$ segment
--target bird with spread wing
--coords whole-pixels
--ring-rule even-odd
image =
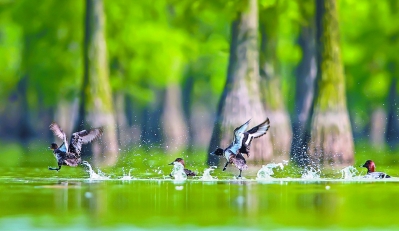
[[[88,131],[84,130],[78,132],[72,133],[70,144],[68,144],[68,140],[65,133],[57,123],[52,123],[49,127],[53,134],[64,141],[59,148],[56,143],[52,143],[49,148],[53,150],[53,154],[57,160],[58,168],[49,167],[49,170],[55,170],[59,171],[62,165],[66,165],[74,167],[78,166],[81,162],[81,156],[80,156],[82,145],[89,143],[97,138],[102,135],[103,131],[102,128],[95,128]]]
[[[251,143],[254,138],[258,138],[266,134],[270,126],[270,122],[268,118],[265,121],[247,131],[246,130],[248,127],[250,120],[238,127],[234,131],[234,136],[233,141],[226,149],[218,148],[213,152],[211,154],[225,157],[227,161],[223,169],[224,172],[229,164],[233,164],[239,169],[240,173],[238,177],[241,177],[242,170],[247,169],[246,160],[242,154],[246,154],[249,158],[250,146]]]

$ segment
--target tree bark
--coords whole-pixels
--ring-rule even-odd
[[[266,109],[266,113],[274,125],[270,127],[269,132],[273,149],[273,160],[278,161],[289,159],[289,153],[292,137],[292,131],[290,119],[285,105],[281,87],[281,77],[278,70],[277,56],[278,28],[276,20],[278,17],[277,7],[276,5],[263,11],[262,12],[263,19],[260,27],[261,35],[260,66],[260,74],[263,97],[263,101]]]
[[[339,25],[336,0],[316,0],[317,44],[317,53],[318,75],[317,79],[318,83],[318,87],[315,99],[311,127],[311,136],[308,153],[312,164],[316,165],[337,164],[353,164],[354,158],[354,149],[353,138],[346,104],[345,83],[345,79],[341,57],[339,41]]]
[[[104,35],[105,25],[105,19],[102,0],[86,0],[85,32],[84,47],[84,77],[80,102],[80,110],[79,129],[87,129],[91,127],[103,127],[104,131],[100,142],[94,142],[92,146],[94,161],[97,164],[102,164],[112,165],[116,163],[118,155],[118,146],[116,130],[116,121],[115,121],[111,90],[109,82],[108,64],[106,54],[106,43]]]
[[[175,84],[171,84],[167,86],[164,101],[164,109],[162,115],[163,124],[162,122],[164,138],[164,148],[167,153],[175,153],[179,151],[183,151],[187,149],[188,141],[189,136],[187,128],[187,123],[184,116],[183,108],[181,100],[181,90],[179,85]]]
[[[384,148],[385,144],[384,134],[386,133],[387,115],[386,111],[383,107],[379,106],[380,107],[373,108],[373,110],[371,114],[370,123],[370,137],[369,135],[371,145],[375,148],[380,149]]]
[[[296,71],[296,78],[295,105],[293,120],[293,136],[291,148],[291,156],[296,163],[303,166],[303,161],[305,160],[304,153],[303,145],[305,133],[306,123],[309,119],[310,115],[310,109],[311,109],[314,96],[315,81],[317,73],[315,41],[315,32],[313,20],[309,20],[309,24],[301,28],[301,32],[298,41],[298,43],[302,50],[302,59]]]
[[[54,119],[61,127],[66,134],[71,134],[74,132],[73,129],[75,125],[77,119],[78,113],[79,103],[77,98],[73,101],[65,99],[61,99],[56,108],[55,112]],[[53,135],[51,136],[55,138]]]
[[[397,106],[398,104],[397,80],[398,79],[394,78],[393,77],[389,92],[388,99],[388,119],[386,127],[386,134],[385,138],[388,144],[390,149],[392,149],[396,148],[399,142],[399,111]]]
[[[235,128],[241,125],[249,119],[252,119],[249,127],[257,125],[266,119],[266,114],[261,101],[260,88],[258,42],[258,6],[257,0],[247,0],[248,10],[239,13],[237,18],[232,24],[231,34],[232,38],[230,48],[230,54],[227,81],[219,104],[218,111],[209,149],[209,153],[217,147],[225,148],[233,141],[233,132]],[[264,161],[272,159],[272,148],[270,140],[270,133],[252,142],[251,146],[251,154],[250,161]],[[218,157],[208,155],[208,164],[218,164]],[[274,126],[272,120],[270,126]]]
[[[163,106],[165,95],[165,90],[153,89],[155,95],[154,99],[150,103],[146,105],[142,111],[141,126],[141,137],[140,141],[142,145],[149,147],[162,147],[163,143],[163,133],[162,129],[161,124],[162,119],[161,118],[164,105]]]

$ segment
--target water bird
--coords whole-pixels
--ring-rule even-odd
[[[65,133],[58,124],[52,123],[49,127],[53,134],[63,140],[63,143],[58,147],[57,143],[52,143],[49,148],[53,150],[53,154],[57,160],[58,168],[49,167],[48,170],[54,170],[59,171],[62,165],[66,165],[74,167],[81,163],[81,156],[80,156],[82,145],[89,143],[97,138],[102,135],[103,131],[102,128],[95,128],[88,131],[84,130],[77,132],[73,133],[71,137],[71,142],[68,146],[68,140]]]
[[[177,159],[168,165],[174,165],[175,162],[177,162],[181,164],[182,164],[183,168],[184,166],[184,171],[187,176],[196,176],[196,173],[190,170],[185,168],[185,164],[183,159],[181,158],[175,158]],[[172,177],[173,177],[171,173],[170,175]]]
[[[238,177],[241,177],[242,171],[248,168],[246,164],[246,160],[242,154],[246,154],[248,158],[250,155],[250,144],[254,138],[258,138],[266,134],[270,126],[269,117],[265,121],[247,131],[246,130],[248,127],[250,120],[238,127],[234,131],[234,136],[233,141],[226,149],[218,148],[210,154],[213,155],[224,156],[227,161],[223,169],[224,172],[229,164],[234,164],[238,168],[240,172]]]
[[[367,160],[363,166],[361,166],[367,168],[367,175],[365,177],[369,178],[378,179],[387,178],[391,178],[390,176],[385,173],[381,172],[375,172],[376,165],[375,165],[374,161],[370,160]]]

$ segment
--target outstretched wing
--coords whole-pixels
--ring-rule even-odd
[[[57,123],[53,122],[49,127],[50,129],[54,134],[56,136],[63,140],[64,144],[63,144],[65,147],[65,151],[67,154],[68,150],[68,144],[67,139],[65,133],[60,127]]]
[[[84,130],[77,132],[73,133],[72,135],[70,147],[69,146],[70,152],[77,154],[79,156],[81,152],[82,145],[90,142],[102,135],[103,131],[102,128],[95,128],[88,131]]]
[[[242,125],[238,127],[234,130],[234,137],[232,145],[230,148],[230,149],[233,153],[237,154],[239,149],[240,149],[242,144],[242,140],[244,136],[243,134],[247,128],[249,124],[250,120],[247,121],[247,122]]]
[[[268,130],[270,126],[270,122],[268,118],[267,118],[264,122],[252,128],[246,132],[245,132],[243,137],[244,142],[241,147],[239,151],[242,153],[247,154],[249,158],[250,146],[250,145],[253,139],[256,138],[263,136]]]
[[[249,124],[250,120],[247,121],[247,122],[242,125],[238,127],[234,130],[234,137],[233,141],[234,145],[236,143],[242,143],[237,141],[241,139],[242,139],[242,135],[245,131],[247,128]]]
[[[251,137],[256,138],[263,136],[268,130],[270,126],[270,122],[268,117],[264,122],[254,127],[247,131],[250,135]]]

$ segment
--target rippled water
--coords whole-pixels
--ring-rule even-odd
[[[375,180],[361,178],[343,179],[338,178],[332,179],[318,177],[312,178],[272,178],[257,180],[256,171],[246,173],[244,180],[233,177],[236,172],[226,172],[221,174],[221,169],[209,170],[203,169],[200,175],[205,171],[207,175],[206,181],[200,176],[181,181],[177,181],[156,172],[150,174],[124,170],[123,174],[105,173],[99,174],[98,169],[92,169],[100,178],[87,172],[88,168],[71,168],[65,167],[59,173],[41,168],[1,168],[0,187],[0,230],[104,230],[163,229],[168,228],[194,230],[203,229],[212,230],[216,228],[225,230],[306,229],[336,229],[340,230],[351,229],[397,229],[399,225],[399,206],[399,178]],[[218,177],[212,177],[212,171],[218,171]],[[282,171],[279,167],[275,170]]]

